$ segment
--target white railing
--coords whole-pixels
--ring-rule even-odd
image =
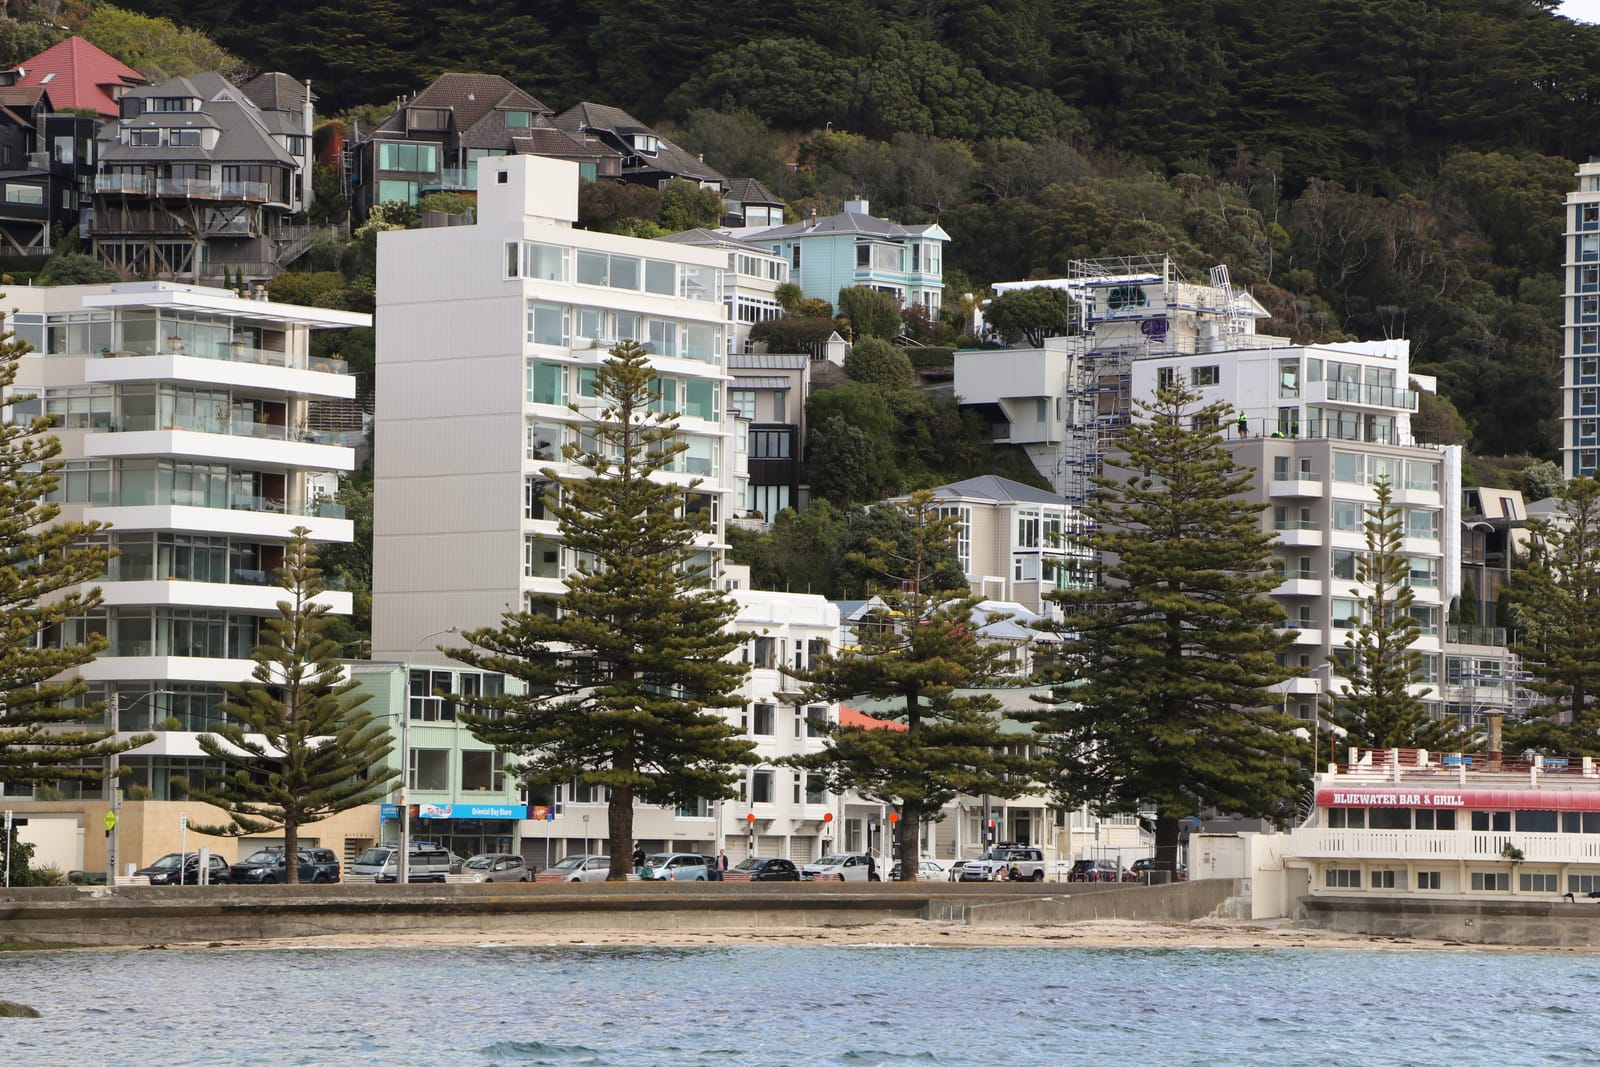
[[[1434,860],[1476,862],[1509,862],[1505,857],[1506,845],[1521,851],[1525,862],[1600,863],[1600,835],[1578,834],[1472,831],[1463,829],[1451,831],[1421,831],[1315,828],[1299,828],[1292,832],[1290,854],[1310,858],[1345,858],[1353,860]],[[1459,812],[1457,818],[1468,818],[1467,812]]]

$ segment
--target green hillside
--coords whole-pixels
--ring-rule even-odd
[[[1172,251],[1189,272],[1224,262],[1275,314],[1269,329],[1304,339],[1411,337],[1417,370],[1435,374],[1465,420],[1472,446],[1481,453],[1552,453],[1560,340],[1561,197],[1573,185],[1573,161],[1600,149],[1600,28],[1571,23],[1539,0],[924,0],[707,3],[703,0],[584,0],[560,5],[478,0],[427,6],[395,0],[130,0],[127,6],[202,29],[253,66],[312,79],[325,113],[394,100],[447,69],[503,73],[557,110],[585,98],[616,104],[660,125],[731,174],[767,178],[801,211],[866,194],[876,212],[909,221],[937,216],[954,239],[947,265],[954,298],[996,280],[1057,274],[1074,258]],[[1460,433],[1448,409],[1424,419],[1436,440]]]

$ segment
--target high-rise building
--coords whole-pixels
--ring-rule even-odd
[[[574,561],[544,504],[547,471],[581,473],[562,458],[563,445],[582,440],[605,402],[595,395],[596,372],[618,340],[636,339],[650,352],[662,386],[661,410],[678,414],[680,437],[687,447],[664,476],[684,483],[688,507],[709,513],[700,559],[719,579],[725,516],[742,502],[744,456],[738,420],[726,403],[724,279],[727,252],[576,229],[579,165],[568,161],[523,155],[478,159],[478,214],[475,224],[386,233],[379,236],[378,372],[382,382],[375,414],[374,655],[410,662],[416,637],[452,624],[465,628],[497,625],[503,612],[522,609],[532,597],[561,592]]]
[[[1565,203],[1565,282],[1563,294],[1563,330],[1565,339],[1561,395],[1561,468],[1566,477],[1593,476],[1600,467],[1600,159],[1579,165],[1577,190],[1568,194]]]
[[[304,526],[315,543],[349,542],[354,530],[340,507],[314,490],[313,475],[353,470],[356,451],[343,438],[307,428],[310,401],[354,397],[355,382],[340,361],[310,356],[311,330],[369,325],[368,315],[240,298],[230,291],[162,282],[11,289],[9,326],[35,350],[20,360],[12,417],[52,416],[65,463],[56,493],[65,519],[106,522],[105,542],[117,552],[102,583],[103,607],[42,634],[45,642],[77,643],[93,632],[106,636],[110,648],[79,672],[90,684],[84,703],[106,701],[110,723],[124,733],[155,732],[156,741],[120,757],[126,795],[137,802],[124,808],[121,853],[126,860],[147,862],[179,846],[181,794],[173,779],[205,773],[209,765],[195,739],[220,724],[221,684],[249,681],[261,623],[284,597],[272,578],[295,528]],[[45,853],[73,869],[106,870],[100,820],[111,794],[109,787],[65,782],[11,792],[32,799],[33,833],[50,842]],[[330,589],[321,598],[335,614],[349,614],[352,594]],[[216,815],[193,810],[196,822]]]

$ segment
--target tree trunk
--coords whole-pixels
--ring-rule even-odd
[[[298,823],[293,821],[285,821],[283,826],[284,836],[285,884],[298,884],[299,880],[298,861]]]
[[[901,866],[901,880],[911,882],[918,881],[919,867],[920,812],[908,807],[901,815],[896,836]],[[888,878],[888,870],[884,876]]]
[[[633,830],[633,796],[631,788],[612,788],[608,808],[609,850],[609,866],[607,881],[625,881],[632,868],[632,854],[634,849]]]

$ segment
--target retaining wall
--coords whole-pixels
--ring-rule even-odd
[[[1244,881],[1231,879],[1208,879],[1157,886],[1079,885],[1062,892],[1019,900],[976,902],[964,905],[964,919],[971,925],[1051,925],[1092,920],[1185,921],[1214,916],[1238,918],[1237,904],[1245,890]]]
[[[1579,902],[1456,900],[1427,900],[1365,896],[1361,899],[1321,896],[1303,898],[1297,917],[1312,925],[1348,933],[1502,946],[1600,948],[1600,902]]]

